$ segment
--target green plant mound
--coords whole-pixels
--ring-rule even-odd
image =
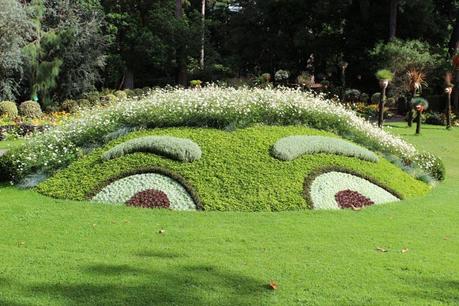
[[[18,109],[16,103],[11,101],[1,101],[0,104],[0,117],[2,116],[6,116],[12,119],[18,116]]]
[[[102,159],[106,161],[112,159],[118,158],[125,155],[140,152],[152,153],[173,159],[178,161],[187,162],[192,162],[201,158],[202,153],[200,147],[196,143],[189,139],[166,136],[147,136],[133,139],[120,144],[114,147],[103,154],[102,155]]]
[[[320,136],[312,136],[296,135],[294,136],[290,136],[280,139],[273,145],[272,154],[275,158],[286,161],[291,161],[305,154],[325,153],[353,157],[368,161],[374,162],[378,162],[378,156],[374,153],[365,148],[344,140],[336,138]]]
[[[382,157],[378,162],[371,162],[345,156],[319,153],[300,157],[291,161],[281,161],[271,156],[270,149],[273,143],[282,138],[294,135],[335,136],[330,133],[300,126],[258,126],[230,131],[205,128],[169,128],[138,131],[123,136],[79,159],[37,187],[38,191],[49,196],[77,200],[89,199],[115,177],[124,177],[126,173],[150,167],[164,169],[181,176],[198,196],[204,210],[230,211],[280,211],[309,209],[312,205],[303,197],[303,185],[306,177],[316,169],[325,166],[331,166],[349,169],[363,177],[370,177],[381,184],[393,189],[406,198],[425,194],[431,189],[428,185],[414,178]],[[192,163],[184,163],[152,154],[134,153],[103,162],[100,158],[101,154],[120,144],[135,138],[165,135],[190,139],[200,146],[203,153],[201,158]]]
[[[42,112],[40,104],[34,101],[25,101],[20,104],[19,109],[19,113],[23,116],[29,118],[38,118],[42,116]]]

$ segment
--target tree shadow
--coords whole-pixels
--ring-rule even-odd
[[[168,270],[163,269],[139,268],[128,265],[95,264],[83,267],[81,280],[71,282],[59,281],[31,286],[18,283],[12,285],[21,289],[34,297],[55,300],[56,304],[77,305],[247,305],[262,304],[261,299],[270,293],[266,282],[255,278],[228,271],[209,265],[187,265],[183,266],[171,265]],[[9,306],[9,301],[5,300],[5,304]]]
[[[416,277],[407,280],[408,283],[412,283],[416,289],[409,291],[403,291],[396,293],[402,296],[406,296],[411,298],[420,299],[426,300],[427,303],[442,303],[454,305],[459,305],[459,280],[451,280],[428,278]]]
[[[181,257],[182,256],[176,253],[173,253],[165,251],[157,250],[142,250],[135,253],[134,254],[135,256],[142,257],[152,258],[169,259],[173,259]]]

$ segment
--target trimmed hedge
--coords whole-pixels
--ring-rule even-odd
[[[18,109],[16,103],[11,101],[1,101],[0,104],[0,117],[2,116],[6,116],[12,119],[18,116]]]
[[[118,158],[127,154],[130,154],[138,152],[146,152],[155,154],[170,158],[178,161],[187,162],[192,162],[201,158],[202,151],[199,146],[194,142],[192,140],[167,136],[150,136],[146,137],[136,138],[120,144],[106,152],[102,155],[102,159],[106,161],[112,159]]]
[[[372,162],[377,162],[379,159],[377,155],[367,149],[350,142],[338,138],[319,136],[314,136],[296,135],[286,137],[279,140],[273,145],[271,153],[275,158],[286,161],[291,161],[305,154],[310,154],[323,153],[348,156],[353,157]]]
[[[34,101],[25,101],[20,104],[19,109],[19,113],[23,116],[29,118],[38,118],[42,116],[42,112],[40,104]]]
[[[38,191],[48,196],[78,200],[85,200],[116,177],[125,177],[127,173],[134,173],[146,168],[160,168],[180,175],[199,197],[205,210],[232,211],[288,211],[309,209],[309,202],[303,198],[303,183],[306,176],[324,165],[349,169],[358,173],[360,177],[370,176],[382,184],[396,190],[406,198],[425,194],[431,189],[428,185],[415,179],[383,158],[375,163],[339,155],[319,154],[300,157],[289,162],[285,162],[272,158],[269,151],[273,143],[281,138],[293,135],[308,135],[331,136],[330,133],[298,126],[256,126],[231,132],[213,129],[197,128],[173,128],[138,131],[124,136],[78,160],[38,186]],[[100,156],[106,151],[123,142],[140,137],[166,135],[182,138],[188,138],[199,144],[203,153],[202,158],[192,163],[183,163],[156,155],[139,153],[126,155],[119,158],[101,162]]]

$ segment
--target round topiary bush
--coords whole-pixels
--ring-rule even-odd
[[[115,91],[114,94],[117,98],[122,100],[127,99],[128,96],[126,92],[119,90],[117,91]]]
[[[15,102],[7,101],[3,101],[1,102],[0,103],[0,116],[6,116],[12,119],[18,116],[18,109]]]
[[[79,111],[79,106],[77,101],[70,99],[66,99],[61,105],[61,110],[67,112],[71,113],[75,113]]]
[[[42,116],[42,112],[40,104],[34,101],[25,101],[20,104],[19,109],[19,113],[23,116],[29,118],[38,118]]]

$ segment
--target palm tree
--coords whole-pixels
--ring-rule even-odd
[[[379,104],[378,127],[382,128],[383,124],[384,116],[384,106],[386,98],[386,91],[388,86],[390,82],[393,78],[393,73],[390,71],[386,69],[382,69],[382,70],[377,71],[376,76],[379,81],[380,86],[382,91],[381,93],[381,97],[379,103]]]
[[[407,88],[410,93],[412,94],[412,98],[414,98],[420,95],[422,91],[422,86],[427,87],[428,85],[424,78],[426,78],[425,73],[415,68],[411,68],[407,73],[408,80],[407,84]],[[411,105],[408,115],[408,126],[411,127],[412,125],[413,117],[413,113],[415,110],[413,109],[413,105]]]
[[[445,92],[447,96],[447,103],[445,111],[446,113],[446,127],[447,129],[451,129],[451,96],[453,89],[452,78],[452,74],[448,71],[445,76]]]

